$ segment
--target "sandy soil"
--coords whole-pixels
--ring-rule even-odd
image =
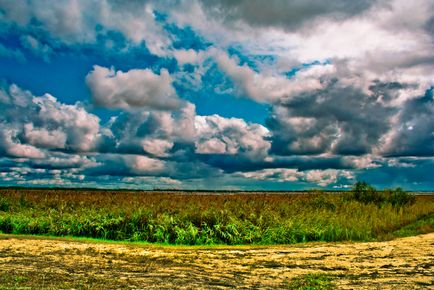
[[[34,238],[5,235],[0,235],[0,288],[28,287],[39,288],[88,288],[97,289],[120,288],[204,289],[241,288],[268,289],[287,288],[292,278],[309,273],[328,273],[338,288],[347,289],[434,289],[434,233],[422,235],[383,242],[353,243],[312,243],[299,245],[256,247],[166,247],[120,244],[85,242],[75,240]]]

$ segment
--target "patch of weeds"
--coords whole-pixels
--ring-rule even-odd
[[[25,284],[30,281],[30,278],[29,277],[21,276],[22,275],[8,274],[3,273],[1,274],[0,275],[0,285],[3,286],[12,286],[16,287],[19,286],[23,286],[23,284]],[[7,288],[0,288],[1,289],[9,289]]]
[[[331,211],[335,211],[337,206],[330,200],[324,195],[319,195],[319,196],[315,198],[310,201],[308,201],[308,204],[312,206],[315,209],[325,209]]]
[[[308,274],[294,278],[286,285],[287,289],[304,290],[323,290],[334,289],[336,285],[332,282],[332,278],[328,275],[320,273],[314,273],[312,274]]]
[[[21,276],[14,276],[13,279],[14,285],[15,287],[20,286],[26,285],[30,280],[30,278],[29,277]]]

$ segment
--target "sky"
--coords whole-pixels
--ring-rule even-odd
[[[360,179],[380,188],[401,187],[408,190],[434,190],[434,0],[329,0],[239,0],[164,0],[160,1],[80,0],[0,0],[0,186],[43,186],[149,189],[269,190],[346,189]]]

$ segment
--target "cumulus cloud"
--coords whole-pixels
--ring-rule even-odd
[[[164,157],[168,156],[168,151],[173,147],[174,143],[171,141],[163,139],[148,139],[144,138],[141,142],[144,151],[152,155],[154,155],[160,157]]]
[[[177,95],[175,90],[172,85],[172,79],[167,70],[162,69],[159,74],[155,74],[149,69],[133,69],[127,72],[118,71],[95,65],[93,70],[86,76],[86,82],[92,94],[93,99],[96,105],[108,108],[119,108],[123,109],[144,108],[163,110],[173,110],[180,106],[181,102]]]
[[[382,153],[386,155],[401,156],[434,156],[434,107],[433,88],[430,88],[423,96],[409,100],[405,104],[404,108],[397,116],[394,126],[388,134],[383,137],[383,142]]]
[[[95,161],[95,157],[77,154],[58,152],[48,152],[48,156],[46,158],[38,159],[32,159],[27,162],[22,162],[32,168],[39,169],[46,169],[50,170],[61,169],[68,169],[72,172],[78,172],[84,169],[94,167],[100,165]]]
[[[37,108],[38,112],[36,121],[40,123],[43,126],[52,126],[56,128],[64,129],[68,137],[67,138],[65,144],[65,149],[77,151],[90,151],[94,149],[97,144],[100,133],[99,118],[96,116],[87,112],[84,108],[79,105],[67,105],[59,103],[53,96],[47,94],[41,97],[37,97],[33,99],[33,103]]]
[[[34,185],[52,179],[55,184],[71,184],[76,181],[117,184],[148,182],[152,184],[199,184],[211,178],[243,178],[244,182],[259,181],[279,183],[285,181],[308,185],[339,186],[357,178],[364,178],[377,184],[381,178],[399,183],[397,176],[412,186],[429,186],[429,181],[416,175],[432,171],[434,150],[433,125],[434,5],[432,1],[416,0],[410,3],[404,0],[320,1],[225,1],[89,1],[71,0],[60,2],[46,0],[13,2],[0,0],[0,30],[16,40],[0,39],[0,54],[14,61],[39,57],[47,61],[56,57],[58,51],[81,56],[90,49],[100,52],[119,51],[120,61],[132,51],[152,56],[152,60],[139,58],[135,70],[132,61],[117,71],[106,64],[113,60],[102,55],[103,67],[97,65],[84,77],[94,103],[113,116],[106,124],[79,104],[65,104],[49,94],[37,96],[14,85],[1,85],[0,104],[2,111],[0,118],[0,177],[25,182],[28,177]],[[270,107],[266,124],[255,124],[246,120],[215,115],[198,115],[195,111],[211,114],[199,98],[217,98],[221,95],[248,98],[233,103],[256,102]]]
[[[173,147],[179,143],[193,143],[196,135],[196,130],[194,126],[195,114],[195,106],[185,101],[184,106],[174,111],[144,111],[124,112],[111,119],[107,127],[111,134],[104,146],[104,151],[125,153],[144,154],[161,157],[168,157]]]
[[[162,171],[164,168],[164,162],[160,160],[151,158],[144,156],[132,156],[128,155],[123,157],[126,165],[127,165],[127,167],[131,169],[133,173],[141,174],[146,173],[156,173]]]
[[[45,155],[43,151],[31,145],[23,144],[17,140],[18,130],[14,128],[9,127],[3,124],[0,124],[0,151],[7,156],[17,157],[34,158],[43,158]]]
[[[207,53],[202,51],[198,51],[191,49],[176,49],[178,50],[173,50],[173,56],[177,61],[179,65],[190,64],[197,64],[203,62],[206,57],[207,57]]]
[[[300,95],[295,98],[282,101],[281,105],[274,107],[274,114],[267,120],[273,134],[273,151],[278,154],[309,154],[330,153],[346,155],[359,155],[373,152],[373,147],[378,146],[379,139],[391,128],[391,119],[395,112],[392,108],[382,106],[378,101],[375,95],[366,95],[361,91],[351,87],[342,87],[339,83],[331,82],[326,89],[315,91]]]
[[[99,34],[103,34],[109,31],[116,31],[122,33],[132,44],[139,44],[144,41],[151,53],[158,55],[164,55],[171,44],[170,38],[155,18],[155,6],[159,4],[146,1],[124,2],[107,0],[99,1],[68,0],[60,2],[48,0],[36,1],[19,1],[15,3],[5,0],[0,1],[1,21],[7,24],[12,23],[22,28],[31,28],[36,31],[41,30],[45,32],[50,36],[48,40],[55,42],[59,41],[68,45],[79,44],[96,43]]]
[[[265,169],[257,171],[237,173],[246,178],[260,180],[264,180],[280,182],[311,182],[319,185],[324,187],[336,183],[340,178],[347,182],[351,182],[354,177],[353,173],[349,171],[343,170],[328,169],[324,170],[316,170],[300,171],[296,169],[276,168],[271,169]]]
[[[301,92],[322,88],[321,75],[329,72],[334,69],[332,65],[321,66],[320,69],[313,67],[304,72],[299,74],[295,77],[290,79],[283,75],[266,75],[256,72],[246,64],[242,65],[238,64],[235,58],[231,58],[225,53],[220,52],[215,55],[216,62],[221,70],[231,77],[239,91],[239,94],[244,95],[258,102],[274,103],[284,97],[288,97]]]
[[[4,140],[8,140],[14,144],[21,144],[19,152],[36,152],[31,146],[36,146],[42,149],[61,149],[81,152],[95,150],[100,136],[100,131],[99,118],[96,116],[87,112],[80,104],[68,105],[61,103],[54,97],[48,94],[38,97],[33,95],[28,91],[24,91],[14,84],[7,87],[2,87],[0,93],[0,104],[4,111],[0,119],[3,125]]]
[[[266,157],[271,144],[265,139],[270,132],[263,126],[258,124],[247,124],[243,119],[231,118],[224,118],[216,115],[210,116],[196,116],[195,123],[198,138],[195,144],[197,153],[204,154],[244,154],[254,159]]]
[[[28,123],[24,125],[24,139],[31,144],[39,147],[48,148],[65,148],[67,137],[66,133],[59,129],[53,130],[47,130],[47,128],[34,128],[33,123]]]
[[[106,153],[95,156],[95,165],[84,169],[83,172],[86,176],[91,176],[95,177],[102,176],[120,176],[124,177],[129,176],[158,176],[166,171],[166,163],[162,160],[141,155],[133,154]]]
[[[279,71],[292,66],[319,60],[329,60],[338,74],[333,71],[329,72],[348,84],[367,90],[374,80],[414,84],[401,92],[401,99],[405,100],[423,92],[432,84],[433,61],[432,56],[433,46],[431,28],[434,8],[431,2],[421,0],[411,4],[402,0],[391,1],[358,1],[350,4],[337,1],[323,3],[276,1],[266,5],[255,1],[241,1],[234,3],[225,1],[207,2],[197,6],[183,7],[195,17],[184,17],[181,10],[172,13],[174,19],[183,25],[191,25],[203,34],[224,46],[237,45],[250,54],[271,54],[277,58],[274,66],[256,74],[242,66],[238,68],[222,57],[218,63],[224,71],[233,78],[239,88],[256,100],[263,101],[264,95],[273,96],[274,91],[279,97],[279,89],[291,92],[297,84],[288,85],[276,76],[271,77],[266,71]],[[292,13],[297,13],[303,21],[298,21],[296,17],[288,17]],[[259,14],[270,21],[261,20],[255,14]],[[278,21],[278,15],[289,23]],[[226,21],[225,14],[234,21]],[[263,9],[252,9],[261,5]],[[255,21],[248,21],[250,15]],[[317,11],[311,14],[307,11]],[[288,25],[292,20],[294,25]],[[265,91],[260,92],[261,86]],[[313,86],[309,89],[318,89]]]

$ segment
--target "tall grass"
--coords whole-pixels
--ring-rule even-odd
[[[422,218],[434,214],[434,196],[418,196],[413,203],[398,207],[390,203],[380,205],[362,202],[335,194],[281,194],[203,195],[156,192],[101,191],[12,189],[0,189],[0,231],[5,233],[87,237],[117,240],[142,241],[172,244],[200,245],[205,244],[283,244],[313,241],[371,240],[397,230]]]

